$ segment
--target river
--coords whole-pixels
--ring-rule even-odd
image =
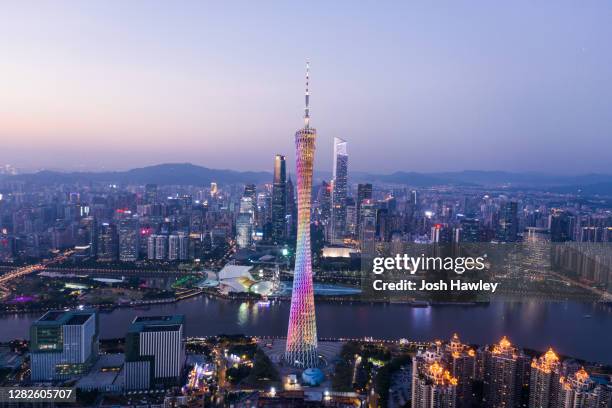
[[[503,335],[507,335],[512,342],[521,346],[538,350],[544,350],[551,346],[561,354],[598,362],[612,364],[612,312],[609,306],[594,303],[529,301],[525,302],[495,302],[476,306],[455,306],[411,307],[407,305],[316,302],[317,320],[319,337],[370,337],[388,339],[406,338],[414,340],[448,339],[453,332],[458,332],[464,342],[482,344],[498,341]],[[132,319],[137,315],[182,314],[186,315],[186,336],[201,336],[239,333],[262,336],[285,336],[289,311],[289,301],[266,306],[202,296],[189,299],[177,303],[157,305],[144,309],[120,308],[100,314],[100,330],[102,338],[124,337]],[[27,338],[29,326],[39,315],[14,314],[0,316],[1,323],[0,342],[18,338]]]

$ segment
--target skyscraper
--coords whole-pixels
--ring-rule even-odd
[[[316,130],[309,125],[309,67],[307,62],[306,71],[306,82],[304,128],[297,131],[295,135],[298,215],[295,265],[288,331],[285,355],[285,359],[289,364],[299,367],[314,367],[318,365],[317,344],[317,335],[312,274],[312,261],[310,229],[312,177],[316,135]]]
[[[277,154],[275,157],[274,168],[274,174],[272,196],[272,238],[275,243],[281,243],[286,237],[286,224],[287,206],[286,163],[285,156]]]
[[[122,219],[119,223],[119,259],[123,262],[133,262],[137,260],[139,256],[139,241],[140,235],[138,219],[131,217],[130,218]]]
[[[172,261],[179,260],[184,260],[188,259],[188,255],[189,237],[184,233],[179,233],[168,236],[168,260]]]
[[[286,184],[287,206],[286,208],[287,212],[287,236],[294,239],[297,231],[297,208],[295,198],[295,192],[293,183],[290,176]]]
[[[450,372],[453,377],[457,378],[458,382],[456,390],[457,392],[457,407],[468,407],[473,406],[472,395],[472,388],[476,373],[476,354],[475,350],[464,344],[460,340],[458,334],[454,333],[446,348],[444,360],[446,361]]]
[[[366,183],[364,184],[358,184],[357,192],[356,207],[356,215],[357,213],[356,222],[356,235],[359,236],[360,234],[360,229],[359,227],[360,223],[361,205],[364,200],[372,198],[372,184]]]
[[[489,407],[514,407],[520,404],[521,393],[525,380],[528,360],[523,352],[511,344],[507,338],[503,337],[500,342],[486,349],[484,353],[484,394],[485,402],[484,406]]]
[[[543,355],[539,358],[534,358],[531,364],[529,392],[529,408],[546,408],[555,406],[560,389],[561,375],[561,365],[558,357],[551,348]]]
[[[511,201],[504,203],[502,208],[498,231],[498,237],[501,241],[506,242],[516,242],[518,233],[518,207],[516,201]]]
[[[449,370],[445,368],[441,362],[428,356],[429,355],[420,353],[413,357],[412,380],[412,407],[417,408],[455,408],[457,397],[457,386],[458,382],[457,378],[453,377]]]
[[[322,181],[322,183],[318,190],[316,201],[316,221],[323,225],[325,232],[325,238],[327,241],[331,241],[331,227],[330,223],[331,217],[331,186],[327,181]]]
[[[144,200],[146,204],[153,204],[157,203],[158,199],[158,186],[155,184],[146,184],[145,187],[145,195]]]
[[[334,146],[332,192],[332,241],[339,242],[345,238],[346,232],[346,208],[348,169],[348,165],[347,142],[340,138],[334,137]]]
[[[30,331],[31,377],[32,381],[47,381],[65,379],[73,375],[85,373],[98,356],[98,320],[96,311],[81,310],[83,311],[49,311],[38,320],[32,324]]]
[[[236,243],[239,248],[247,248],[252,245],[253,227],[253,220],[252,216],[248,213],[240,213],[236,220]]]
[[[367,257],[369,258],[374,256],[376,251],[376,238],[377,216],[377,212],[376,205],[372,199],[365,199],[361,204],[360,214],[358,215],[360,218],[360,233],[359,238],[362,257]]]
[[[117,230],[115,224],[104,223],[99,226],[97,241],[97,256],[100,261],[116,261],[118,258],[118,243]]]
[[[597,383],[587,372],[582,366],[581,368],[574,373],[560,378],[560,389],[555,407],[568,408],[589,408],[610,407],[612,403],[612,398],[609,386]]]

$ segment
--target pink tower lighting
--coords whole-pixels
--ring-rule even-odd
[[[304,368],[314,367],[318,366],[317,335],[313,283],[311,243],[310,231],[311,197],[316,130],[309,125],[309,65],[307,61],[306,68],[306,82],[304,128],[297,131],[295,135],[296,151],[297,195],[298,206],[296,251],[293,284],[287,340],[285,354],[285,361],[291,365]]]

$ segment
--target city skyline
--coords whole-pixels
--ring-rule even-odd
[[[567,2],[559,4],[514,3],[510,6],[493,6],[481,3],[466,7],[448,4],[448,9],[410,5],[348,7],[342,4],[297,8],[246,5],[232,9],[187,2],[181,9],[160,4],[145,8],[137,2],[118,10],[102,2],[76,6],[12,4],[3,6],[4,21],[0,32],[8,38],[19,38],[6,47],[7,68],[0,82],[5,91],[0,98],[0,137],[5,142],[0,161],[27,168],[120,169],[166,162],[192,162],[214,168],[234,168],[238,170],[268,170],[270,154],[286,154],[292,163],[291,132],[298,117],[297,72],[305,57],[310,57],[319,80],[314,89],[321,147],[316,158],[319,169],[330,169],[333,137],[345,138],[351,145],[351,171],[421,171],[486,170],[566,172],[570,162],[573,173],[612,172],[606,156],[612,131],[606,117],[612,102],[611,56],[605,52],[612,6],[604,3],[581,5]],[[318,24],[315,31],[291,30],[304,16]],[[311,44],[312,49],[303,49],[295,44]]]

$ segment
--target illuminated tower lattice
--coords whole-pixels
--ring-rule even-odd
[[[285,357],[286,362],[297,367],[314,367],[318,366],[316,322],[313,287],[310,227],[311,196],[316,130],[309,127],[309,66],[307,62],[306,69],[306,81],[304,127],[295,133],[296,149],[297,197],[298,202],[297,235],[294,277]]]

